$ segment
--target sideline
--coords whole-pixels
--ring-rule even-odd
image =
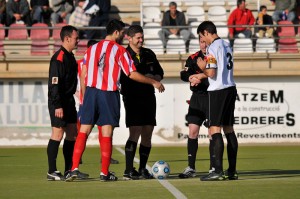
[[[170,183],[169,182],[168,180],[157,180],[160,184],[166,188],[175,198],[180,199],[187,199],[187,197],[181,192],[177,189]],[[115,147],[115,149],[116,149],[125,156],[125,151],[120,147]],[[139,159],[135,157],[134,160],[135,162],[139,163]],[[151,167],[148,165],[146,165],[147,169],[151,171]]]

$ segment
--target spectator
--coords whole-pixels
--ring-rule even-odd
[[[271,0],[274,6],[275,3],[275,10],[272,17],[273,17],[273,21],[277,22],[283,20],[287,20],[293,22],[296,17],[295,11],[296,5],[296,0]]]
[[[28,26],[32,25],[31,24],[30,15],[30,10],[29,5],[27,0],[8,0],[6,6],[6,14],[7,14],[6,18],[7,22],[7,26],[9,26],[14,23],[25,24]]]
[[[273,25],[273,20],[271,16],[267,14],[267,7],[265,5],[261,5],[263,6],[260,6],[260,12],[256,20],[256,24],[259,25]],[[257,30],[257,35],[259,38],[266,37],[273,37],[274,28],[272,27],[258,27]]]
[[[66,22],[67,24],[69,23],[69,19],[74,9],[74,7],[73,0],[53,0],[53,7],[52,5],[53,12],[51,15],[51,22],[54,24],[62,22]]]
[[[6,13],[6,0],[0,0],[0,22],[1,24],[5,24],[5,19],[6,15],[5,17]]]
[[[30,5],[32,9],[32,23],[45,23],[49,25],[50,25],[51,10],[49,6],[49,0],[31,0],[30,3]]]
[[[174,2],[170,2],[169,5],[169,10],[164,13],[161,25],[164,26],[186,26],[186,19],[184,13],[177,10],[177,4]],[[190,32],[186,29],[182,28],[174,28],[176,27],[168,29],[164,28],[159,32],[159,35],[161,39],[163,42],[164,46],[166,46],[167,38],[171,35],[180,36],[185,40],[183,41],[187,42],[190,36]]]
[[[237,0],[237,8],[234,10],[232,12],[229,16],[228,22],[228,26],[237,25],[254,25],[255,19],[252,13],[249,9],[246,8],[246,1],[244,0]],[[229,37],[232,41],[233,38],[241,37],[242,38],[251,38],[252,34],[251,28],[249,27],[232,27],[230,28],[229,29]]]
[[[90,13],[91,15],[91,19],[89,23],[89,26],[92,27],[101,27],[106,26],[109,20],[109,14],[111,7],[111,0],[89,0],[89,3],[84,7],[85,13]],[[101,39],[105,38],[106,34],[105,29],[102,30],[98,29],[92,29],[87,31],[87,38],[90,39]]]
[[[78,3],[78,4],[75,8],[75,9],[71,15],[70,19],[69,20],[69,25],[71,25],[77,27],[84,27],[88,26],[91,18],[91,16],[87,14],[85,14],[85,12],[83,8],[84,4],[85,4],[85,0],[79,0]],[[79,30],[79,37],[81,38],[85,38],[86,36],[85,30]]]

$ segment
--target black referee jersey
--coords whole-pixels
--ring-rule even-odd
[[[189,82],[189,77],[192,75],[202,73],[204,72],[198,67],[197,62],[198,57],[204,57],[204,55],[201,50],[189,56],[187,60],[186,61],[185,68],[186,69],[180,72],[180,76],[182,81]],[[196,86],[190,86],[190,90],[194,92],[199,93],[207,94],[207,89],[209,85],[208,80],[207,78],[201,80],[201,83]]]
[[[164,72],[161,66],[156,57],[155,53],[151,50],[147,48],[141,48],[139,58],[138,58],[136,53],[132,50],[130,46],[126,48],[134,62],[134,64],[138,72],[144,75],[146,74],[159,75],[160,75],[163,80],[163,78]],[[123,95],[138,96],[144,97],[143,96],[153,95],[155,91],[153,86],[148,84],[140,83],[133,80],[132,80],[128,77],[122,72],[120,81],[121,85],[121,94]]]
[[[68,52],[63,46],[52,56],[50,63],[49,71],[48,88],[48,101],[56,108],[62,108],[63,103],[64,99],[69,98],[74,96],[72,95],[76,92],[77,82],[77,73],[78,69],[76,60],[73,53]]]

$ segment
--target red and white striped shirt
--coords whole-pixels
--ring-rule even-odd
[[[108,91],[114,91],[118,90],[120,85],[119,81],[120,79],[121,69],[128,76],[131,72],[136,70],[133,61],[131,57],[127,52],[125,48],[113,41],[107,40],[102,40],[89,48],[86,53],[84,57],[84,62],[87,68],[86,85],[90,87],[94,87],[101,90]]]
[[[81,59],[77,61],[78,67],[77,82],[77,90],[79,93],[79,100],[80,106],[83,102],[83,98],[81,90],[80,79],[82,69],[83,65],[83,59]]]

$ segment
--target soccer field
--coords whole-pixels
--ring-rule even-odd
[[[1,173],[0,190],[0,199],[39,198],[43,199],[52,198],[90,198],[152,198],[185,198],[256,198],[300,198],[300,146],[294,145],[289,146],[283,145],[260,146],[240,146],[238,156],[238,164],[239,180],[235,181],[207,182],[200,182],[199,177],[207,173],[209,166],[208,146],[199,147],[196,165],[197,172],[197,178],[187,179],[179,179],[177,176],[187,165],[186,147],[182,146],[178,147],[153,147],[150,156],[148,164],[151,166],[154,162],[161,159],[166,161],[170,164],[171,170],[171,174],[169,178],[161,183],[157,180],[147,180],[123,181],[122,176],[125,166],[125,157],[118,150],[114,149],[113,154],[113,158],[119,160],[121,164],[111,165],[110,170],[114,171],[120,180],[116,182],[99,182],[99,151],[98,147],[87,147],[83,157],[83,163],[79,170],[90,174],[91,179],[71,182],[51,182],[46,180],[47,164],[46,147],[34,148],[0,148],[0,169]],[[60,148],[58,160],[58,169],[63,170],[64,167],[62,153]],[[224,168],[227,169],[226,149],[224,155]]]

